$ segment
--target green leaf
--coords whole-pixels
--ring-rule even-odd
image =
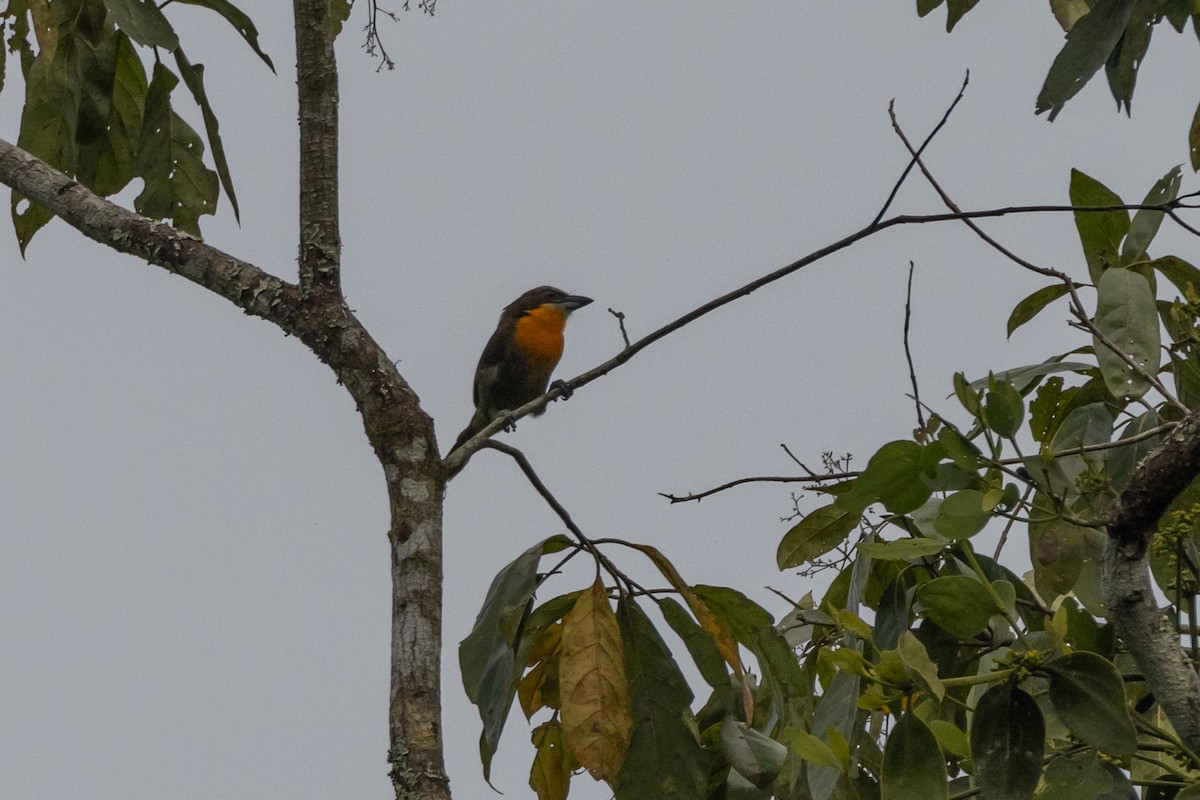
[[[1013,309],[1007,321],[1007,336],[1011,337],[1012,333],[1033,318],[1055,300],[1068,294],[1070,289],[1064,284],[1054,284],[1042,288],[1034,292],[1019,302]]]
[[[334,39],[340,34],[344,23],[351,11],[353,0],[330,0],[330,6],[331,16],[334,28]]]
[[[164,14],[152,0],[103,0],[104,3],[117,25],[135,41],[144,46],[162,48],[172,52],[179,46],[178,37]]]
[[[53,54],[53,61],[49,60],[44,52],[32,60],[26,75],[26,93],[17,145],[68,175],[75,175],[78,156],[78,128],[83,89],[79,81],[78,52],[73,34],[67,36]],[[54,216],[41,204],[27,200],[13,191],[11,202],[13,222],[20,250],[23,256],[33,235]],[[59,13],[67,13],[71,9],[65,8]]]
[[[940,702],[944,696],[945,689],[938,675],[938,667],[930,658],[925,647],[912,632],[906,630],[899,637],[896,650],[909,676],[917,686]]]
[[[906,577],[907,571],[901,573],[887,585],[882,594],[875,617],[875,626],[872,638],[875,646],[881,650],[893,649],[897,647],[899,636],[910,628],[912,618]]]
[[[204,147],[196,132],[171,109],[170,94],[178,83],[178,78],[160,63],[156,63],[146,98],[145,113],[137,156],[137,168],[145,183],[144,189],[135,200],[135,211],[152,219],[171,219],[177,227],[194,236],[200,236],[199,217],[203,214],[214,214],[218,191],[218,176],[202,164]]]
[[[1200,106],[1199,104],[1189,127],[1188,140],[1190,159],[1190,164],[1194,171],[1200,171]]]
[[[972,443],[958,430],[952,426],[947,424],[939,430],[937,440],[944,450],[946,455],[955,465],[965,472],[975,472],[979,465],[980,450]]]
[[[1129,269],[1109,269],[1101,276],[1098,286],[1098,298],[1095,322],[1096,328],[1146,373],[1153,375],[1157,373],[1160,361],[1161,337],[1159,320],[1154,296],[1148,281],[1141,275]],[[1093,337],[1093,344],[1099,365],[1107,387],[1115,398],[1132,401],[1143,396],[1150,387],[1148,381],[1129,366],[1123,358],[1101,342],[1099,338]]]
[[[1157,233],[1165,216],[1164,212],[1145,209],[1139,209],[1134,215],[1129,232],[1124,242],[1121,254],[1122,264],[1132,264],[1145,258],[1150,243]],[[1177,198],[1181,184],[1181,166],[1175,166],[1164,175],[1149,191],[1143,201],[1143,205],[1155,205],[1171,202]],[[1147,5],[1143,1],[1140,7]]]
[[[887,740],[883,756],[881,782],[881,800],[927,800],[948,799],[949,793],[944,760],[936,739],[928,727],[913,714],[908,713],[896,724]]]
[[[1193,292],[1200,293],[1200,270],[1191,264],[1176,256],[1170,255],[1149,262],[1150,266],[1166,277],[1186,298],[1189,285]]]
[[[144,69],[129,38],[106,21],[63,28],[61,32],[58,51],[62,56],[71,53],[75,72],[72,78],[80,89],[76,135],[78,154],[74,176],[82,183],[103,196],[118,191],[133,179],[133,152],[140,129],[141,114],[140,101],[145,93]],[[123,99],[122,88],[117,85],[118,69],[124,80],[132,81],[132,91],[139,94],[132,102],[117,106],[117,101]],[[89,15],[83,12],[81,21]],[[102,13],[104,8],[93,6]]]
[[[459,645],[459,661],[464,687],[469,700],[479,708],[484,728],[479,742],[485,777],[489,776],[491,760],[495,752],[516,688],[518,675],[515,654],[521,619],[531,603],[536,584],[537,565],[543,555],[560,550],[567,543],[565,537],[555,536],[534,545],[501,570],[493,580],[471,632]]]
[[[1123,681],[1119,672],[1111,662],[1095,653],[1080,651],[1059,657],[1040,666],[1039,670],[1049,675],[1049,698],[1056,713],[1072,734],[1085,743],[1105,753],[1125,758],[1130,757],[1137,748],[1136,733],[1127,708]]]
[[[1115,448],[1109,451],[1105,465],[1104,471],[1114,491],[1122,492],[1128,484],[1136,465],[1162,441],[1162,433],[1125,446]],[[1134,438],[1159,426],[1162,422],[1156,411],[1152,409],[1131,420],[1120,433],[1119,439]]]
[[[845,766],[826,743],[808,732],[793,728],[789,728],[783,731],[780,738],[796,755],[805,761],[838,770],[844,771]]]
[[[1119,209],[1107,211],[1074,211],[1074,218],[1088,266],[1090,279],[1094,282],[1098,282],[1103,272],[1120,264],[1119,252],[1120,244],[1130,229],[1130,217],[1127,211]],[[1069,190],[1071,205],[1082,208],[1123,205],[1122,199],[1099,181],[1076,169],[1072,169]]]
[[[717,617],[726,623],[738,641],[754,654],[762,674],[764,687],[775,703],[783,725],[801,728],[811,692],[806,684],[794,653],[781,632],[775,627],[774,618],[763,608],[735,590],[725,587],[695,585],[694,591]]]
[[[961,19],[968,12],[977,4],[979,0],[947,0],[948,13],[946,29],[949,33]]]
[[[663,597],[659,603],[659,609],[667,623],[683,642],[706,683],[717,690],[728,690],[730,685],[728,671],[725,666],[725,660],[709,635],[673,597]]]
[[[812,716],[811,729],[823,735],[825,741],[841,765],[848,760],[845,756],[846,743],[853,735],[857,721],[857,703],[861,682],[858,676],[849,672],[838,671],[832,678],[817,703]],[[808,769],[809,788],[814,800],[828,800],[842,775],[842,766],[834,767],[813,764]],[[850,648],[843,647],[834,652],[852,652],[861,659],[861,655]]]
[[[1098,568],[1106,537],[1101,531],[1076,525],[1053,516],[1055,512],[1052,502],[1041,490],[1035,494],[1028,531],[1030,555],[1037,591],[1048,601],[1073,591],[1085,570],[1096,572]]]
[[[1027,391],[1044,376],[1062,372],[1070,372],[1083,373],[1094,369],[1094,365],[1083,362],[1077,362],[1051,360],[1037,364],[1023,366],[1002,371],[974,381],[969,385],[973,388],[985,388],[993,381],[1005,381],[1012,384],[1022,394]]]
[[[862,553],[876,559],[887,560],[914,560],[938,554],[948,546],[951,542],[936,539],[920,537],[893,541],[860,542],[856,548]]]
[[[960,638],[970,638],[984,630],[993,614],[999,611],[982,584],[974,578],[965,576],[941,576],[918,588],[915,598],[923,608],[925,615],[946,631]]]
[[[760,789],[768,787],[779,773],[789,752],[787,747],[730,716],[722,722],[720,733],[721,752],[734,770]]]
[[[236,220],[240,221],[240,212],[222,140],[220,136],[218,119],[212,109],[206,93],[203,80],[204,72],[204,64],[191,64],[181,48],[177,48],[175,52],[176,65],[183,80],[201,111],[210,150],[218,176],[233,209]]]
[[[1051,438],[1062,420],[1061,405],[1066,398],[1063,390],[1064,382],[1061,377],[1056,376],[1049,379],[1038,388],[1035,398],[1030,404],[1030,433],[1034,441],[1041,443],[1048,442]]]
[[[976,704],[971,731],[971,754],[974,765],[974,775],[984,800],[1027,800],[1033,796],[1041,775],[1045,735],[1045,724],[1039,707],[1032,697],[1013,684],[1006,682],[990,688]]]
[[[850,490],[835,500],[836,506],[857,515],[874,501],[882,502],[892,513],[903,514],[916,509],[930,497],[932,490],[922,479],[924,468],[922,462],[923,448],[912,440],[898,440],[884,445],[871,457],[865,470],[854,482]]]
[[[1049,112],[1049,119],[1053,121],[1069,99],[1079,92],[1086,83],[1106,62],[1124,33],[1134,6],[1130,0],[1098,0],[1089,12],[1077,21],[1067,33],[1066,42],[1052,64],[1036,102],[1036,113]]]
[[[613,787],[617,800],[687,800],[701,796],[706,779],[699,742],[686,721],[693,696],[679,668],[656,630],[642,610],[630,598],[623,598],[618,603],[617,616],[624,648],[633,730],[628,750]]]
[[[258,43],[258,32],[250,17],[241,11],[228,0],[175,0],[178,2],[207,8],[221,15],[235,28],[247,43],[266,65],[274,72],[273,64],[270,58],[260,47]],[[338,3],[332,3],[331,10],[336,16]],[[345,4],[348,13],[349,0],[346,0]]]
[[[983,529],[991,518],[991,514],[983,509],[984,495],[979,491],[965,488],[950,495],[941,503],[935,522],[936,533],[949,539],[967,538],[974,535]]]
[[[1136,0],[1133,11],[1122,35],[1106,61],[1106,75],[1110,89],[1120,111],[1123,105],[1128,115],[1131,110],[1131,101],[1136,81],[1137,71],[1148,48],[1152,32],[1152,26],[1159,12],[1160,0]]]
[[[981,394],[974,385],[968,383],[963,373],[957,371],[953,376],[954,392],[961,405],[973,416],[977,418],[982,414],[982,407],[980,398]]]
[[[954,724],[945,720],[933,719],[928,723],[943,751],[948,752],[961,759],[969,758],[970,754],[969,741],[966,734]]]
[[[89,91],[95,105],[98,119],[106,119],[106,123],[92,142],[81,146],[77,178],[98,194],[109,195],[121,190],[135,177],[135,154],[140,135],[148,86],[144,67],[133,43],[122,33],[117,33],[111,71],[111,83],[93,82]]]
[[[1045,785],[1037,800],[1097,800],[1102,795],[1107,795],[1113,788],[1114,783],[1111,776],[1102,767],[1094,751],[1087,750],[1067,756],[1061,756],[1051,759],[1045,770]]]
[[[919,17],[923,17],[929,14],[944,2],[944,0],[917,0],[917,12]]]
[[[784,535],[777,550],[777,566],[782,570],[797,566],[819,557],[841,544],[857,525],[860,518],[858,514],[844,510],[831,503],[808,514]]]
[[[1002,437],[1010,438],[1019,430],[1024,416],[1024,404],[1021,396],[1013,384],[1004,379],[992,377],[989,381],[984,403],[984,418],[986,426]]]
[[[1064,32],[1069,31],[1079,19],[1083,17],[1090,9],[1089,0],[1050,0],[1052,11]]]
[[[735,770],[730,770],[726,777],[722,795],[725,800],[770,800],[774,797],[773,792],[759,788],[752,783]]]

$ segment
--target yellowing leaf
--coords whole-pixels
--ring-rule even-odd
[[[564,800],[568,796],[570,776],[576,765],[568,748],[564,746],[562,729],[559,722],[553,721],[539,726],[533,730],[531,737],[536,751],[530,772],[529,785],[536,793],[539,800]]]
[[[611,782],[618,774],[630,741],[632,725],[622,643],[617,619],[610,605],[603,585],[598,578],[591,588],[581,593],[574,606],[563,618],[562,651],[559,670],[561,713],[564,739],[580,764],[596,779]]]
[[[701,626],[712,638],[719,651],[733,670],[735,675],[740,677],[744,672],[735,638],[729,626],[715,615],[704,602],[682,578],[671,562],[662,553],[652,546],[635,544],[634,547],[644,553],[652,562],[668,582],[683,598]]]
[[[558,708],[558,661],[561,651],[562,623],[554,623],[545,630],[541,638],[531,647],[528,662],[532,667],[521,680],[518,686],[518,698],[522,709],[528,719],[538,710],[545,707]]]

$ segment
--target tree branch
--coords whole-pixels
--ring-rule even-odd
[[[319,290],[340,292],[340,239],[338,213],[338,77],[333,44],[333,29],[328,0],[294,0],[300,139],[300,173],[299,208],[300,230],[299,266],[300,284],[305,294]]]
[[[54,214],[92,240],[118,251],[132,255],[179,275],[227,299],[249,314],[271,321],[292,333],[299,306],[299,293],[296,286],[276,278],[258,267],[228,254],[169,225],[143,217],[101,197],[68,176],[13,144],[0,138],[0,181],[27,198],[42,203]]]
[[[660,492],[659,495],[674,504],[684,502],[698,501],[742,484],[767,482],[780,483],[809,483],[822,484],[830,481],[851,479],[862,475],[861,471],[852,471],[824,474],[817,474],[810,472],[803,476],[749,476],[733,480],[701,492],[681,495]],[[1063,449],[1050,454],[1050,458],[1058,458],[1128,446],[1173,430],[1179,423],[1165,423],[1155,427],[1126,438]],[[983,461],[982,465],[1011,466],[1020,466],[1026,460],[1022,457],[1010,457],[1002,459]],[[807,470],[805,466],[792,456],[795,461]]]
[[[562,383],[570,390],[576,390],[627,362],[648,346],[715,310],[880,232],[897,226],[971,220],[1023,214],[1082,211],[1096,213],[1115,210],[1152,210],[1170,213],[1179,208],[1191,208],[1184,202],[1194,193],[1163,204],[1130,204],[1081,207],[1058,205],[1011,206],[993,209],[922,215],[897,215],[877,223],[872,223],[781,268],[762,276],[683,315],[627,346],[610,359]],[[559,387],[552,387],[543,395],[516,409],[506,416],[492,421],[472,438],[448,454],[442,465],[452,474],[456,473],[482,444],[511,422],[543,409],[550,403],[563,395]],[[1020,264],[1041,274],[1061,279],[1063,273],[1035,265],[1013,256]]]
[[[1191,412],[1170,436],[1144,459],[1113,506],[1103,566],[1103,582],[1108,605],[1118,632],[1182,740],[1193,751],[1200,751],[1200,686],[1195,667],[1186,657],[1173,622],[1158,608],[1146,558],[1150,541],[1156,531],[1158,520],[1178,494],[1200,474],[1200,410]]]
[[[346,305],[338,289],[336,130],[336,67],[332,59],[327,3],[322,0],[296,0],[302,126],[308,129],[302,149],[301,252],[301,285],[291,284],[165,224],[141,216],[108,201],[18,147],[0,139],[0,182],[47,208],[90,239],[180,275],[296,336],[332,369],[354,399],[388,486],[393,583],[392,685],[389,715],[391,773],[397,797],[450,798],[442,756],[440,685],[441,675],[442,505],[445,474],[441,466],[432,422],[395,366]]]

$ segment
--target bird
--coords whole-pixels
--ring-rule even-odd
[[[514,410],[545,393],[549,387],[551,374],[561,357],[564,345],[563,333],[567,319],[572,312],[593,302],[591,298],[570,294],[551,286],[540,286],[524,293],[502,310],[497,327],[484,348],[475,373],[473,396],[476,410],[470,422],[458,437],[450,452],[455,450],[503,413]]]

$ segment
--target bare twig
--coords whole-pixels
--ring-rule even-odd
[[[1177,208],[1190,207],[1181,202],[1187,195],[1170,202],[1161,204],[1125,204],[1109,206],[1080,207],[1059,205],[1012,206],[987,210],[921,215],[898,215],[867,226],[809,254],[788,265],[762,276],[683,315],[629,345],[611,359],[562,383],[570,390],[575,390],[599,378],[630,360],[645,348],[692,322],[734,301],[878,233],[896,226],[970,220],[1022,214],[1083,211],[1096,213],[1115,210],[1153,210],[1168,213]],[[448,472],[455,473],[484,442],[504,427],[507,423],[544,409],[548,403],[559,398],[563,391],[555,385],[548,392],[489,424],[471,439],[448,454],[443,463]],[[1037,273],[1059,279],[1071,280],[1063,273],[1032,264],[1012,255],[1018,263]],[[990,241],[994,246],[1007,253],[1000,244]]]
[[[858,472],[847,472],[827,475],[789,476],[758,476],[739,478],[707,490],[682,496],[661,492],[657,493],[673,504],[682,502],[699,501],[709,496],[743,484],[752,483],[822,483],[830,481],[854,478],[862,474]]]
[[[661,492],[657,493],[672,503],[697,501],[737,486],[749,483],[819,483],[856,478],[861,475],[861,471],[847,471],[817,476],[809,471],[809,476],[756,476],[739,478],[701,492],[679,495]],[[1083,445],[1054,452],[1050,457],[1058,458],[1128,446],[1173,430],[1179,424],[1171,422],[1163,424],[1126,438],[1105,442]],[[994,460],[981,461],[982,465],[994,465],[1005,467],[1022,465],[1025,461],[1020,456]]]
[[[385,49],[378,25],[378,19],[380,15],[388,18],[394,22],[398,22],[399,18],[395,13],[380,7],[381,0],[367,0],[367,22],[364,26],[365,38],[363,48],[368,56],[381,58],[380,64],[376,71],[380,71],[385,68],[391,70],[395,68],[395,64]],[[417,8],[432,17],[435,12],[436,0],[419,0]],[[410,0],[406,0],[401,7],[404,12],[410,11]]]
[[[940,121],[928,135],[916,152],[911,158],[873,222],[873,224],[879,223],[893,202],[899,190],[917,162],[920,155],[936,136],[948,121],[955,108],[964,96],[969,82],[969,70],[967,70],[962,84],[958,93],[947,109]],[[889,109],[894,106],[894,98],[889,104]]]
[[[802,469],[811,477],[818,477],[816,473],[814,472],[795,456],[785,443],[781,443],[780,446],[789,457]]]
[[[993,555],[993,560],[998,561],[1010,531],[1017,520],[1015,513],[1008,520],[1002,532]],[[1034,484],[1028,484],[1018,504],[1018,508],[1026,504],[1028,499],[1034,488]]]
[[[913,391],[913,398],[915,404],[919,430],[923,430],[926,425],[921,401],[919,395],[919,389],[911,351],[909,337],[910,329],[913,277],[915,266],[914,262],[910,260],[908,273],[903,331],[903,345],[909,371],[909,375]]]
[[[620,332],[626,348],[630,348],[630,340],[626,330],[624,322],[625,318],[625,314],[610,307],[606,310],[616,318],[619,324]]]
[[[1070,295],[1072,311],[1081,324],[1099,341],[1119,357],[1137,374],[1145,380],[1173,406],[1185,415],[1191,410],[1176,398],[1157,377],[1153,375],[1122,350],[1093,323],[1078,295],[1078,286],[1070,276],[1061,271],[1039,266],[1017,255],[988,234],[971,219],[963,217],[963,221],[979,238],[1018,265],[1042,275],[1058,279],[1065,285]],[[888,107],[893,128],[931,186],[937,193],[947,208],[954,212],[961,212],[960,208],[942,187],[927,167],[901,127],[896,116],[894,107]],[[1195,192],[1176,199],[1181,200],[1193,197]],[[1080,210],[1092,210],[1089,206]],[[1173,209],[1175,201],[1169,204]]]
[[[622,571],[606,556],[599,550],[595,542],[583,532],[573,520],[566,509],[543,483],[522,451],[510,445],[489,439],[484,443],[483,447],[501,452],[512,457],[533,487],[559,517],[565,526],[575,537],[583,548],[591,554],[596,561],[597,573],[602,566],[610,574],[618,585],[624,584],[626,590],[631,591],[635,590],[646,591]]]

